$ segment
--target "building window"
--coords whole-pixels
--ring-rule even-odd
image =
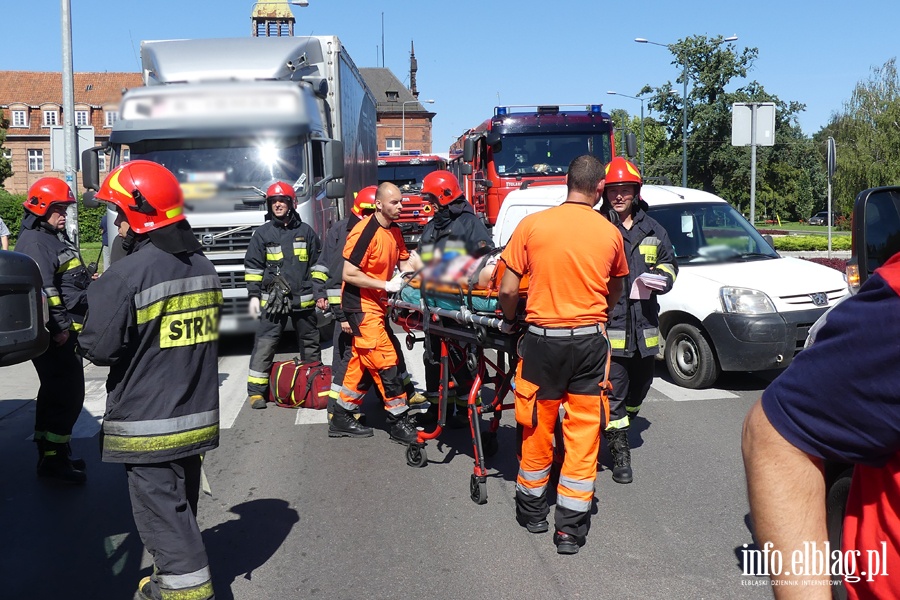
[[[130,161],[130,148],[126,147],[123,147],[121,151],[122,152],[121,157],[121,163],[125,163]]]
[[[28,127],[27,116],[27,111],[23,110],[12,110],[12,127]]]
[[[105,111],[104,114],[105,121],[104,122],[104,127],[108,128],[112,128],[117,119],[117,111]]]
[[[386,151],[401,151],[401,138],[386,138]]]
[[[44,172],[44,161],[43,150],[39,149],[28,149],[28,168],[30,172]]]
[[[44,110],[43,113],[43,126],[47,127],[52,126],[58,125],[58,112],[55,110]]]
[[[99,171],[107,171],[107,157],[106,153],[102,152],[98,152],[98,161]]]
[[[89,125],[89,111],[81,110],[75,112],[75,126],[85,126]]]
[[[395,91],[386,91],[386,96],[387,100],[391,102],[395,102],[399,101],[399,92]]]
[[[5,148],[2,151],[3,158],[5,158],[9,162],[12,158],[12,153],[11,149]]]

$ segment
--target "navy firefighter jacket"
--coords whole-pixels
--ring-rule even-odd
[[[666,293],[671,290],[677,276],[678,268],[671,242],[666,230],[645,211],[642,200],[634,212],[631,229],[626,229],[616,218],[612,219],[622,235],[629,268],[629,273],[625,280],[622,295],[610,314],[607,329],[613,355],[617,356],[630,357],[637,353],[642,357],[655,356],[659,348],[659,309],[657,295]],[[664,276],[666,280],[665,287],[659,291],[653,291],[648,299],[641,300],[629,298],[631,288],[635,279],[644,273],[649,272]]]
[[[41,273],[43,290],[46,294],[50,317],[47,327],[52,336],[67,329],[76,332],[81,330],[87,308],[87,298],[86,291],[91,281],[91,276],[84,265],[78,252],[63,232],[56,232],[49,230],[40,219],[31,213],[26,211],[15,250],[31,257],[37,263]]]
[[[222,301],[221,284],[212,263],[200,252],[166,253],[146,238],[139,241],[131,253],[117,261],[92,284],[88,292],[89,311],[79,343],[84,357],[95,364],[110,367],[107,383],[108,394],[102,429],[102,458],[105,462],[138,463],[164,462],[202,453],[218,446],[219,428],[218,330]]]
[[[317,263],[321,249],[320,239],[311,226],[305,223],[292,210],[290,219],[283,223],[273,219],[265,223],[254,232],[245,256],[245,277],[249,297],[257,297],[261,299],[261,305],[265,306],[268,299],[268,291],[276,275],[281,274],[289,284],[292,294],[292,307],[296,310],[312,309],[315,304],[312,274],[312,266]]]

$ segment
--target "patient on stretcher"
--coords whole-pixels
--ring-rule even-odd
[[[475,257],[448,252],[443,255],[436,251],[434,260],[422,269],[421,275],[424,280],[458,285],[466,289],[470,284],[477,289],[487,289],[490,285],[499,257],[499,253],[486,257]]]

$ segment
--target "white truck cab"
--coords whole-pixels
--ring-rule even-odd
[[[649,214],[666,229],[672,242],[679,268],[678,277],[670,293],[658,297],[660,308],[661,351],[673,381],[683,387],[697,389],[712,386],[722,371],[755,371],[784,368],[803,347],[810,326],[846,293],[847,285],[841,272],[812,262],[778,255],[769,242],[725,200],[711,193],[682,187],[643,185],[640,195],[649,205]],[[542,186],[511,192],[502,205],[493,231],[494,243],[499,246],[505,245],[517,224],[527,215],[561,203],[566,197],[566,186]],[[632,286],[628,278],[626,291]]]

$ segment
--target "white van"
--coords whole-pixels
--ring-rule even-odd
[[[675,285],[669,293],[658,297],[660,308],[661,351],[673,381],[683,387],[697,389],[712,386],[722,371],[756,371],[786,367],[804,345],[810,326],[848,291],[844,275],[839,271],[806,260],[779,256],[768,241],[725,200],[708,192],[673,186],[643,185],[640,196],[649,204],[649,214],[668,231],[680,269]],[[566,197],[565,185],[531,187],[511,192],[503,202],[493,232],[494,243],[499,247],[506,244],[514,229],[524,216],[560,204]]]

